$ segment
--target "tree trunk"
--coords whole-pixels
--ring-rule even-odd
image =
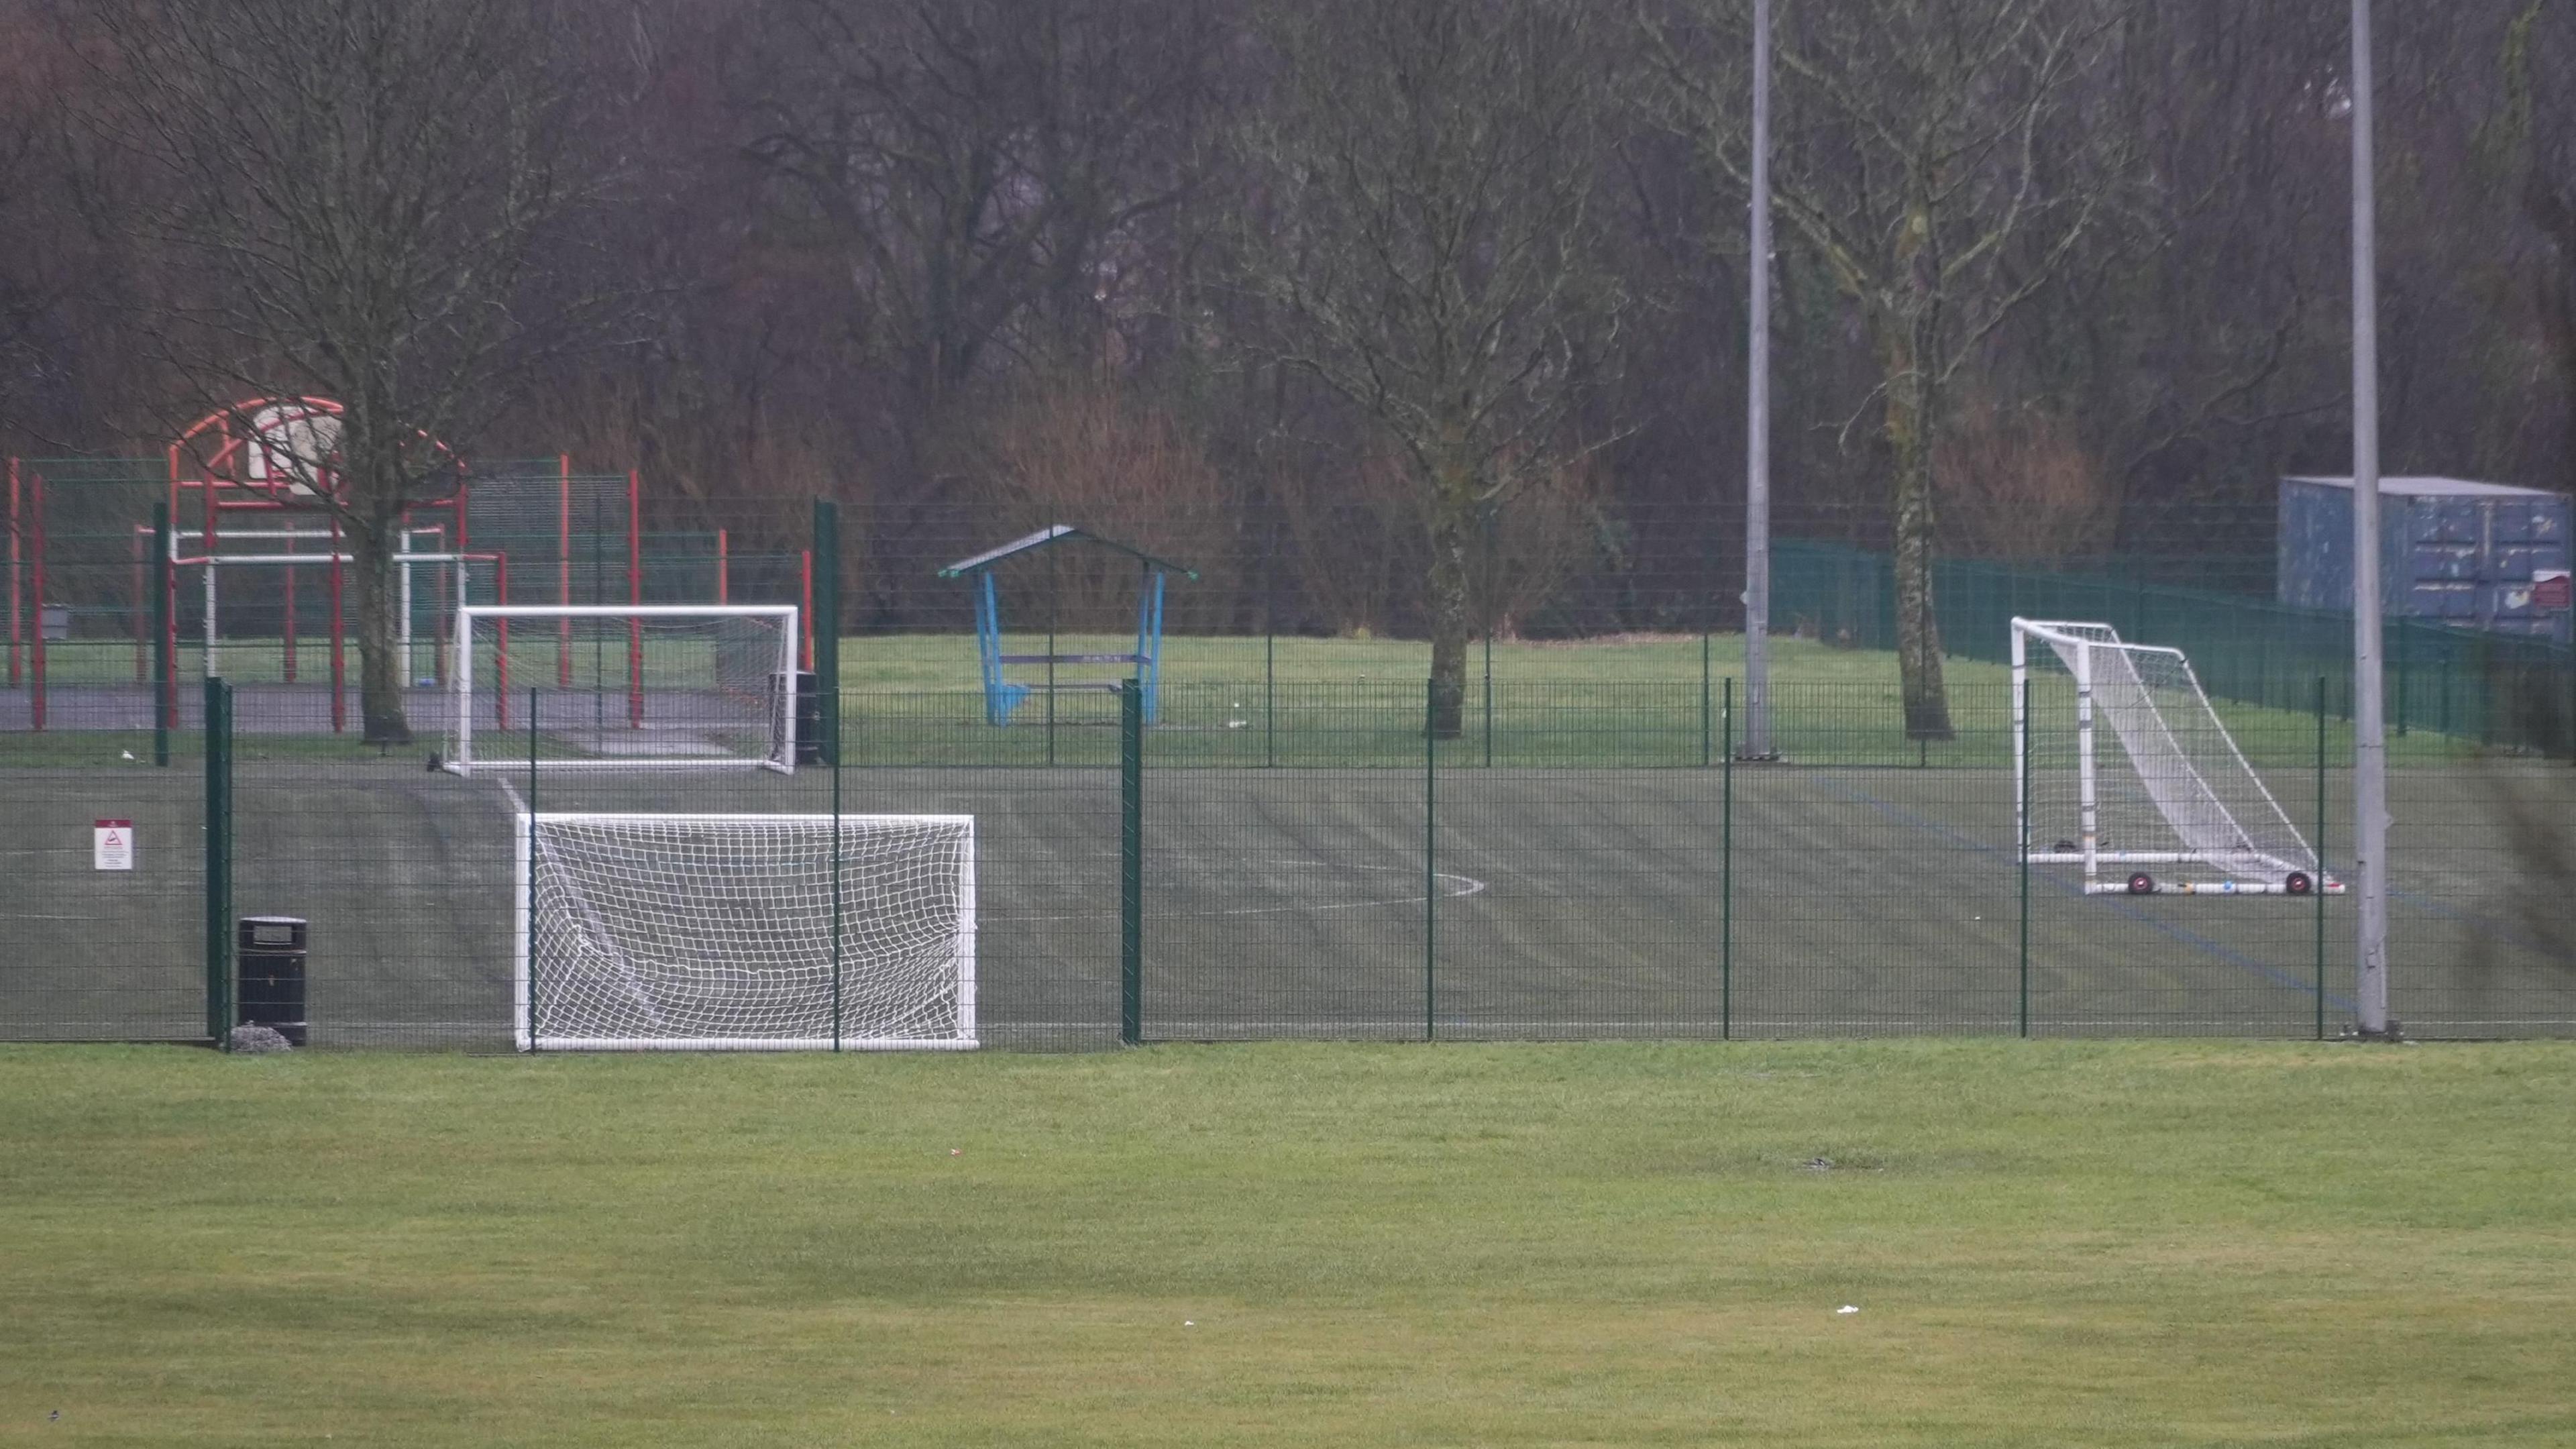
[[[1918,740],[1948,740],[1954,737],[1942,674],[1942,652],[1932,572],[1935,521],[1932,474],[1932,433],[1935,401],[1928,346],[1934,318],[1920,316],[1896,319],[1886,329],[1881,352],[1886,378],[1885,433],[1891,449],[1891,524],[1898,662],[1907,738]]]
[[[1438,504],[1431,532],[1432,559],[1429,575],[1432,639],[1429,714],[1431,732],[1438,739],[1454,739],[1462,736],[1467,649],[1476,631],[1470,588],[1469,529],[1463,509],[1452,507],[1445,496]]]
[[[401,658],[398,641],[400,601],[392,541],[401,527],[399,513],[393,523],[352,524],[347,533],[358,603],[358,640],[361,670],[361,707],[364,742],[381,745],[408,745],[414,740],[404,711],[403,694],[407,661]]]
[[[1429,704],[1431,732],[1437,739],[1454,739],[1463,735],[1466,654],[1478,630],[1473,597],[1473,523],[1476,470],[1468,461],[1467,427],[1454,421],[1443,428],[1443,454],[1428,478],[1431,558],[1428,579],[1433,644]]]

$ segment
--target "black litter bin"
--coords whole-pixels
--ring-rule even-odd
[[[794,742],[793,759],[799,767],[823,764],[823,727],[822,700],[818,689],[816,672],[801,669],[795,673]]]
[[[270,1026],[296,1047],[304,1047],[307,1039],[307,920],[277,916],[241,917],[237,925],[237,1024]]]

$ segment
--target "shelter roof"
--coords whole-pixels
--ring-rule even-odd
[[[982,553],[947,565],[938,571],[938,577],[945,579],[960,578],[972,573],[986,571],[1009,559],[1060,543],[1078,541],[1093,543],[1136,558],[1148,567],[1177,573],[1194,582],[1199,576],[1196,571],[1176,562],[1156,556],[1133,546],[1071,525],[1053,524],[1047,527]]]

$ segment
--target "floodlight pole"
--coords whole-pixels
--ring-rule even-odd
[[[2360,892],[2355,993],[2361,1035],[2379,1038],[2389,1033],[2387,926],[2388,896],[2386,758],[2382,668],[2382,624],[2376,316],[2373,68],[2370,0],[2352,0],[2352,207],[2353,377],[2355,853]]]
[[[1772,235],[1770,173],[1771,0],[1754,0],[1752,86],[1749,349],[1747,431],[1745,640],[1746,722],[1743,751],[1747,759],[1773,759],[1768,702],[1768,609],[1770,593],[1770,323]]]

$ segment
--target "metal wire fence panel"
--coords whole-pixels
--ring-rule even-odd
[[[1417,681],[1296,686],[1262,693],[1219,683],[1166,689],[1161,720],[1143,739],[1143,1034],[1149,1039],[1231,1039],[1268,1037],[1419,1038],[1424,1034],[1427,929],[1425,690]]]
[[[1147,1040],[1279,1038],[1420,1039],[1425,1033],[1426,880],[1452,886],[1426,869],[1422,770],[1157,766],[1149,737],[1145,792],[1143,1034]]]
[[[969,815],[975,819],[977,899],[977,993],[981,1040],[989,1046],[1060,1050],[1114,1046],[1119,1020],[1118,939],[1118,792],[1115,765],[1068,764],[1055,767],[845,768],[841,773],[842,809],[854,813]],[[830,770],[799,771],[826,792]]]
[[[657,722],[650,675],[641,725],[622,671],[588,689],[518,691],[462,777],[434,756],[442,694],[417,697],[419,745],[377,750],[332,729],[326,698],[258,682],[233,689],[230,913],[309,923],[309,1038],[315,1046],[510,1050],[523,1004],[525,813],[972,817],[975,843],[977,1041],[995,1047],[1098,1048],[1120,1039],[1123,947],[1138,947],[1137,1034],[1149,1039],[1698,1037],[1928,1033],[2337,1035],[2349,1025],[2355,903],[2346,896],[2088,893],[2078,866],[2021,863],[2012,696],[2003,680],[1962,667],[1951,686],[1952,737],[1909,739],[1893,681],[1786,678],[1774,685],[1776,760],[1737,760],[1743,700],[1733,681],[1678,654],[1681,679],[1469,680],[1454,731],[1438,730],[1421,680],[1166,680],[1157,721],[1135,733],[1137,914],[1122,936],[1122,730],[1116,693],[1070,691],[992,725],[980,690],[852,689],[841,696],[840,768],[810,739],[796,770],[688,767],[687,740],[665,741],[649,771],[602,734]],[[0,1038],[202,1038],[209,1009],[203,692],[180,689],[175,728],[114,689],[57,695],[47,729],[0,728]],[[2441,1036],[2576,1035],[2576,771],[2564,761],[2419,729],[2392,743],[2394,1012],[2410,1033]],[[2219,698],[2228,738],[2336,880],[2351,869],[2350,733],[2312,678],[2304,708]],[[131,869],[101,868],[99,821],[125,821]]]
[[[205,965],[203,737],[193,729],[167,735],[166,766],[156,766],[153,734],[119,728],[116,717],[87,718],[87,701],[61,701],[49,732],[0,731],[0,958],[0,1038],[22,1040],[195,1039],[206,1029]]]
[[[1734,766],[1732,876],[1733,1033],[1752,1036],[2007,1032],[2016,1028],[2019,867],[2014,847],[2009,769],[1861,762],[1867,754],[1848,733],[1837,732],[1842,750],[1810,759],[1784,739],[1782,761]],[[1990,754],[1998,740],[1964,744]]]
[[[1691,764],[1660,768],[1612,765],[1552,769],[1504,764],[1440,770],[1429,884],[1438,935],[1433,1019],[1442,1038],[1717,1037],[1727,1032],[1723,774]],[[1637,750],[1635,735],[1615,730],[1591,743],[1614,756]],[[1556,720],[1570,735],[1582,725],[1579,711],[1566,710]]]
[[[2391,1013],[2410,1034],[2483,1037],[2576,1034],[2576,772],[2562,762],[2490,757],[2445,766],[2391,769],[2389,784],[2392,891],[2390,915]],[[2345,984],[2350,978],[2351,934],[2340,922],[2332,959]]]

